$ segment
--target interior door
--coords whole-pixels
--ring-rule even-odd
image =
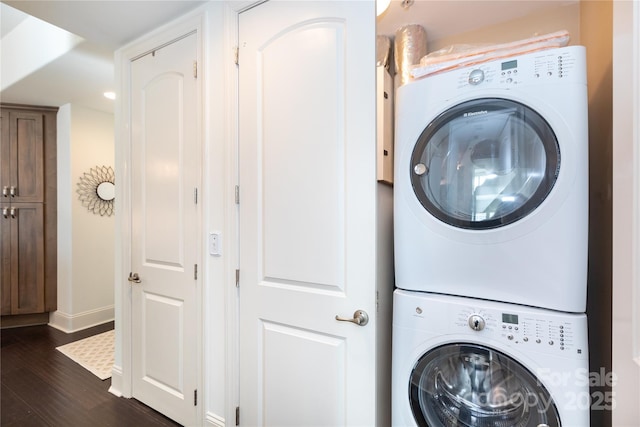
[[[313,426],[376,425],[375,331],[377,319],[375,300],[375,119],[375,27],[374,2],[310,2],[270,1],[239,14],[239,123],[240,345],[240,424],[244,426]],[[368,313],[368,323],[340,322],[336,317],[362,319]]]
[[[197,56],[197,35],[194,33],[160,48],[132,62],[131,70],[132,98],[132,192],[132,225],[131,258],[132,272],[129,279],[132,285],[132,392],[134,397],[184,425],[197,425],[196,394],[199,372],[197,352],[199,332],[198,284],[199,246],[198,242],[200,215],[196,197],[200,179],[200,140],[198,134],[198,86],[194,66]]]

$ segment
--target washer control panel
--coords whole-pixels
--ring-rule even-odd
[[[588,332],[586,315],[582,313],[568,313],[535,307],[449,295],[399,290],[394,291],[393,327],[411,331],[419,336],[443,340],[484,342],[494,344],[499,343],[499,347],[510,348],[526,353],[551,355],[575,359],[586,359],[588,355]]]
[[[584,324],[581,318],[574,319],[568,318],[566,314],[558,315],[549,310],[548,314],[533,308],[528,310],[524,307],[520,310],[496,310],[485,308],[465,307],[457,311],[454,322],[456,331],[470,335],[477,334],[478,339],[481,335],[503,342],[507,345],[539,352],[552,353],[561,353],[586,354],[586,320]]]
[[[584,58],[580,51],[576,50],[577,46],[550,49],[519,56],[477,64],[469,68],[451,71],[457,74],[457,83],[458,89],[468,88],[495,87],[508,88],[543,81],[552,82],[577,81],[586,79],[583,66]]]

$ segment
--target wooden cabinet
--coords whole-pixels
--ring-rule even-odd
[[[3,327],[23,324],[44,323],[48,322],[48,312],[56,309],[57,250],[56,143],[56,120],[57,108],[1,104],[0,109],[0,224],[0,309]]]

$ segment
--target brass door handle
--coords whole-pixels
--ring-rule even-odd
[[[130,274],[128,278],[128,281],[134,283],[141,283],[141,279],[139,277],[138,273],[136,273],[130,272]]]
[[[356,310],[354,313],[353,318],[345,318],[339,317],[337,314],[335,317],[336,320],[341,321],[350,322],[360,326],[364,326],[368,323],[369,319],[368,315],[365,311],[361,310]]]

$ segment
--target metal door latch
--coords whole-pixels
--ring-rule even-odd
[[[369,319],[369,317],[367,313],[363,310],[356,310],[354,313],[353,318],[345,318],[339,317],[337,314],[335,317],[336,320],[341,321],[350,322],[360,326],[364,326],[368,323]]]
[[[134,283],[141,283],[141,279],[139,277],[138,273],[136,273],[130,272],[130,274],[128,278],[128,281]]]

